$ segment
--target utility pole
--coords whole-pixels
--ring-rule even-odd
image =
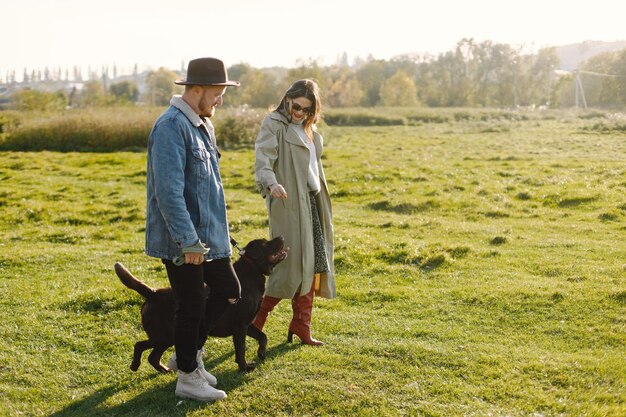
[[[579,95],[582,99],[583,104],[585,111],[587,108],[587,104],[586,99],[584,93],[584,91],[580,77],[580,72],[577,68],[573,71],[575,75],[575,97],[576,107],[579,108]]]

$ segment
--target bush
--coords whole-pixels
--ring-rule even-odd
[[[24,111],[56,111],[63,110],[68,104],[68,98],[65,92],[61,91],[54,92],[50,92],[28,89],[24,89],[13,94],[13,105],[17,110]]]
[[[454,116],[454,120],[457,121],[468,121],[473,119],[473,115],[466,111],[458,111],[460,112],[455,112]]]
[[[150,131],[155,121],[164,108],[160,107],[115,107],[90,110],[76,109],[57,112],[42,116],[34,113],[20,113],[24,116],[19,124],[14,117],[0,115],[0,133],[4,132],[3,137],[0,141],[0,150],[27,151],[49,150],[66,152],[73,151],[108,152],[122,150],[145,149]],[[219,145],[227,149],[253,147],[261,121],[261,117],[258,112],[246,106],[218,110],[213,120],[216,130]]]
[[[594,131],[600,133],[614,133],[626,132],[626,123],[621,123],[623,124],[611,122],[604,123],[606,122],[600,122],[593,125],[594,126],[586,127],[581,128],[584,131]]]
[[[417,115],[411,115],[407,116],[409,124],[430,123],[445,123],[449,121],[448,117],[444,115],[434,114],[421,114]]]
[[[215,120],[213,120],[219,145],[226,149],[249,148],[254,147],[255,140],[261,124],[261,115],[255,110],[246,105],[231,108],[221,109],[216,113]]]
[[[20,124],[19,117],[18,119],[17,113],[13,112],[8,112],[2,111],[4,112],[0,112],[0,135],[14,128]]]
[[[56,113],[42,118],[36,118],[32,115],[24,120],[20,126],[8,130],[5,138],[0,144],[0,150],[26,151],[52,150],[57,151],[114,151],[122,149],[145,148],[151,127],[158,114],[163,109],[155,108],[144,109],[134,108],[116,108],[114,109],[101,109],[97,111],[74,110]]]
[[[324,115],[324,121],[331,126],[380,126],[403,125],[407,124],[406,118],[401,117],[388,116],[379,114],[359,113],[344,113],[337,112]]]

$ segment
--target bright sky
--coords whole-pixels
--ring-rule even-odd
[[[129,73],[136,63],[140,70],[161,67],[178,69],[191,58],[213,56],[224,60],[227,66],[243,62],[259,68],[277,65],[291,67],[300,59],[316,59],[322,66],[334,63],[339,55],[346,51],[350,62],[356,57],[366,58],[369,54],[380,60],[407,53],[430,53],[434,55],[451,50],[463,38],[522,46],[529,52],[545,46],[556,46],[591,40],[613,41],[626,39],[624,20],[626,4],[623,0],[597,0],[582,2],[567,0],[432,0],[428,1],[408,0],[274,0],[270,1],[254,0],[114,0],[102,1],[80,0],[0,0],[0,78],[4,78],[6,71],[15,70],[19,80],[24,70],[82,67],[96,69],[116,65],[119,73]]]

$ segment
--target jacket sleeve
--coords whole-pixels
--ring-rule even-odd
[[[184,196],[186,155],[185,143],[175,125],[161,122],[154,130],[152,134],[152,160],[150,161],[154,175],[154,188],[158,207],[161,214],[164,219],[172,239],[181,247],[191,246],[198,241],[198,236],[187,208]]]
[[[260,130],[257,136],[255,144],[255,179],[258,190],[264,198],[268,195],[268,187],[277,183],[274,167],[275,163],[278,158],[278,136],[282,127],[281,123],[266,117],[263,122]]]

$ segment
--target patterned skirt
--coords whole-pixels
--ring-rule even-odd
[[[326,253],[324,236],[314,192],[309,193],[311,205],[314,247],[315,267],[315,273],[325,272],[329,271],[328,261]]]

